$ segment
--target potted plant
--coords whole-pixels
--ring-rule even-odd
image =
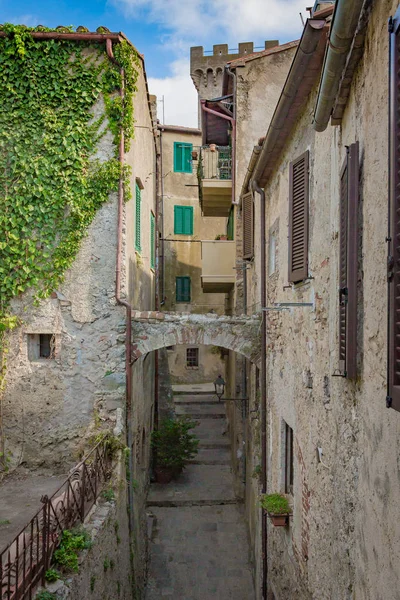
[[[169,483],[174,476],[178,476],[186,466],[187,462],[197,454],[199,441],[194,434],[189,431],[196,426],[196,422],[182,418],[174,420],[169,418],[161,421],[157,430],[152,433],[152,446],[155,452],[155,459],[156,463],[155,472],[157,483]]]
[[[287,525],[290,512],[290,508],[289,503],[287,497],[278,493],[271,494],[263,494],[260,498],[260,503],[262,507],[268,514],[274,526],[285,526]]]
[[[217,234],[215,238],[215,240],[225,240],[226,242],[227,238],[227,235],[225,234]]]

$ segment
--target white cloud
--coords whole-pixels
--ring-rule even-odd
[[[171,65],[172,74],[164,78],[154,78],[150,77],[148,81],[150,93],[156,95],[158,99],[158,117],[162,123],[163,115],[163,107],[161,102],[162,96],[164,96],[165,124],[193,127],[198,127],[197,114],[197,93],[189,75],[190,69],[190,64],[188,60],[184,59],[175,60]]]
[[[184,4],[179,0],[112,0],[113,4],[121,9],[127,17],[141,17],[150,22],[158,23],[168,29],[172,35],[183,36],[192,42],[196,40],[212,41],[216,43],[223,43],[232,42],[236,45],[239,41],[248,41],[255,37],[276,38],[279,34],[287,40],[298,36],[301,30],[300,12],[306,15],[304,0],[213,0],[186,0]],[[219,39],[214,39],[217,34]]]
[[[150,91],[160,97],[165,96],[165,120],[167,124],[185,125],[197,127],[197,94],[190,78],[189,51],[190,46],[202,45],[205,50],[211,50],[213,44],[227,43],[230,48],[237,48],[239,42],[254,41],[257,46],[262,46],[265,39],[280,39],[281,43],[298,38],[302,30],[300,11],[306,16],[306,0],[212,0],[168,0],[109,0],[115,6],[122,11],[126,18],[131,18],[158,25],[164,32],[161,38],[160,53],[171,55],[173,62],[169,65],[171,73],[167,77],[149,79]],[[159,115],[162,115],[162,105],[159,103]]]
[[[9,22],[15,24],[20,24],[24,25],[28,27],[35,27],[40,24],[39,18],[35,15],[29,14],[24,14],[19,16],[13,17],[9,19]]]

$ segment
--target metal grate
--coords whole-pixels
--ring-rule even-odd
[[[187,348],[186,355],[186,366],[190,368],[195,368],[199,366],[199,349],[197,348]]]

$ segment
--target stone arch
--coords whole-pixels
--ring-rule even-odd
[[[206,86],[212,88],[214,85],[214,73],[212,68],[208,68],[206,74]]]
[[[133,361],[152,351],[171,346],[185,344],[218,346],[239,353],[258,366],[260,362],[260,328],[261,320],[259,316],[248,317],[244,316],[239,317],[219,316],[211,314],[203,315],[179,313],[139,312],[134,315],[132,326],[133,342],[132,351]]]

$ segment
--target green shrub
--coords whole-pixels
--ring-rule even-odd
[[[59,547],[54,554],[54,562],[67,571],[73,571],[77,572],[79,570],[78,559],[79,550],[80,551],[91,547],[92,543],[89,536],[85,530],[77,531],[73,531],[65,530],[62,534],[61,542]]]
[[[107,501],[111,501],[115,500],[115,494],[113,489],[112,488],[108,488],[108,489],[103,491],[102,493],[102,497]]]
[[[286,514],[290,513],[290,508],[288,500],[285,496],[277,493],[271,494],[263,494],[260,498],[260,504],[268,513],[273,514]]]
[[[156,462],[159,467],[184,469],[186,463],[197,455],[199,441],[194,434],[189,431],[194,428],[197,423],[188,419],[181,418],[176,420],[170,419],[165,419],[161,421],[158,430],[154,431],[152,435],[152,445],[156,453]]]
[[[56,598],[55,594],[54,594],[47,591],[41,591],[35,596],[35,600],[56,600],[57,596]]]
[[[48,569],[45,574],[45,579],[50,583],[56,581],[60,578],[60,574],[57,570],[53,569]]]

